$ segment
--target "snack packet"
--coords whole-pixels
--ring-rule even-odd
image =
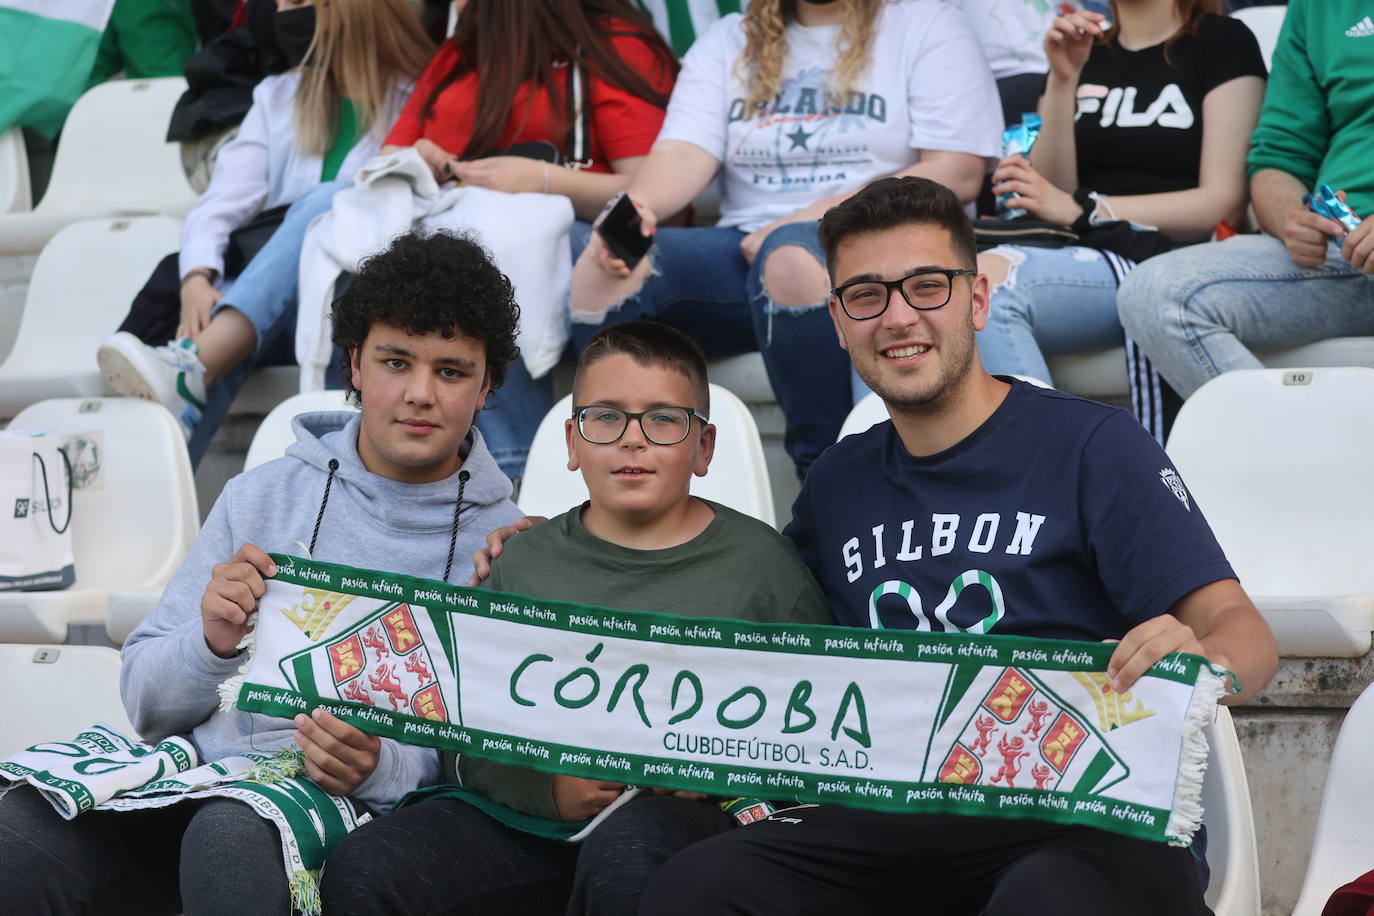
[[[1002,157],[1018,154],[1028,156],[1040,132],[1042,121],[1037,113],[1023,113],[1022,122],[1004,129],[1002,136]],[[1026,215],[1027,211],[1021,208],[1007,206],[1007,202],[1014,194],[1006,193],[997,198],[997,212],[1002,219],[1015,219]]]
[[[1337,196],[1335,191],[1326,183],[1322,183],[1311,193],[1304,195],[1303,202],[1308,209],[1319,215],[1336,221],[1343,225],[1347,231],[1353,231],[1361,222],[1348,205]]]

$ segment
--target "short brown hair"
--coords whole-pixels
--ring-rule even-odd
[[[651,321],[631,321],[606,327],[593,336],[580,354],[574,375],[573,389],[576,394],[584,373],[598,361],[616,354],[628,355],[639,364],[673,369],[683,374],[691,385],[697,402],[694,406],[708,416],[711,410],[706,360],[697,344],[685,334],[665,324]]]
[[[976,269],[977,250],[972,225],[954,192],[935,181],[917,177],[888,177],[871,182],[855,194],[826,212],[820,220],[819,234],[832,284],[835,280],[833,268],[839,244],[850,236],[889,229],[908,224],[934,224],[946,229],[950,235],[952,248],[963,268]]]

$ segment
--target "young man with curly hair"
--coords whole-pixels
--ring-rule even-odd
[[[451,579],[453,558],[470,556],[490,529],[517,519],[509,480],[499,471],[472,420],[492,388],[500,385],[517,349],[514,342],[518,313],[510,283],[476,244],[462,237],[407,234],[367,262],[334,309],[333,342],[343,351],[348,392],[362,410],[308,413],[293,420],[298,439],[285,456],[230,480],[154,613],[136,629],[124,646],[122,693],[131,719],[145,741],[187,735],[204,761],[298,745],[305,751],[307,775],[323,788],[373,812],[385,812],[403,795],[439,775],[438,753],[365,734],[322,711],[294,720],[219,709],[217,686],[236,671],[247,619],[276,569],[268,553],[302,554],[331,562],[431,578]],[[32,789],[22,788],[0,799],[0,893],[20,912],[103,912],[289,913],[289,892],[275,828],[247,805],[227,798],[126,813],[95,812],[66,822]]]

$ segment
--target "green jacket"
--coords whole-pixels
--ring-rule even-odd
[[[1374,6],[1367,0],[1291,0],[1275,52],[1259,123],[1253,135],[1248,160],[1250,175],[1261,169],[1280,169],[1296,178],[1310,189],[1322,181],[1347,192],[1349,204],[1362,216],[1374,216]]]

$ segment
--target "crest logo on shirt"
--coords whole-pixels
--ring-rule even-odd
[[[1191,511],[1188,493],[1181,479],[1174,469],[1170,468],[1160,469],[1160,480],[1179,500],[1187,511]]]

